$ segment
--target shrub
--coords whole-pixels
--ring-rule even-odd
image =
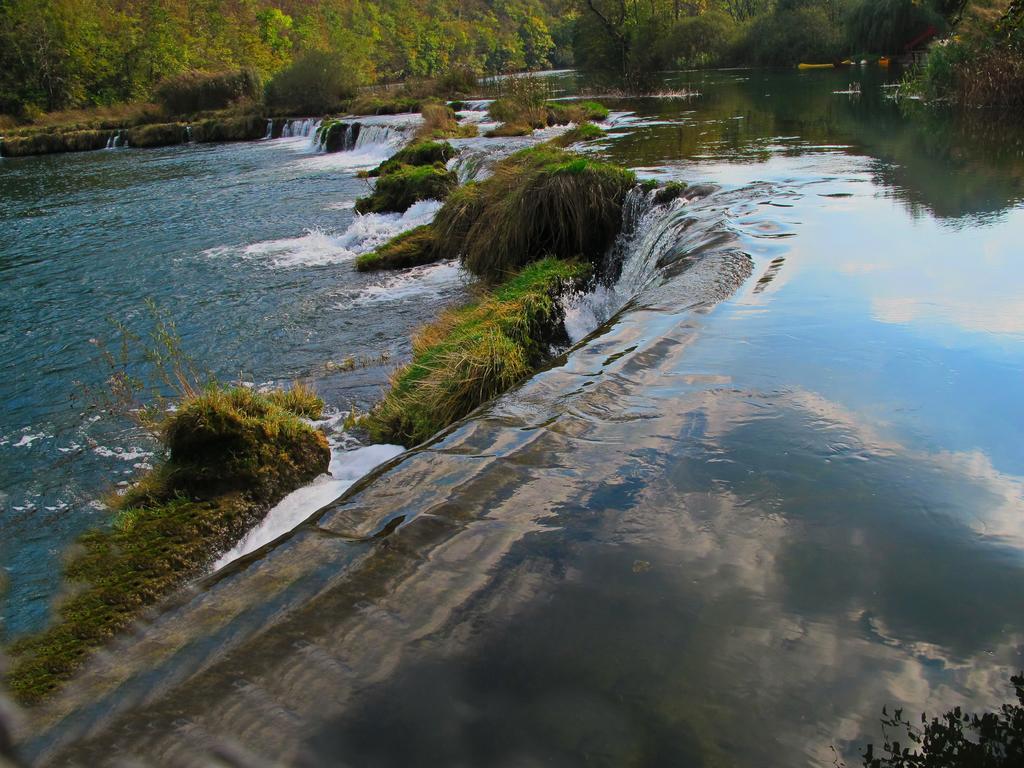
[[[378,96],[362,96],[353,100],[348,106],[348,113],[355,115],[387,115],[409,113],[419,111],[421,104],[421,98],[398,96],[386,98]]]
[[[533,129],[530,125],[511,123],[503,123],[487,131],[484,135],[489,138],[513,137],[532,135]]]
[[[402,269],[431,263],[438,260],[438,251],[436,247],[434,230],[431,225],[423,225],[404,233],[400,234],[372,252],[360,255],[356,261],[356,268],[360,271],[389,270]]]
[[[355,96],[356,84],[350,70],[340,55],[319,51],[307,51],[287,67],[277,73],[267,84],[265,95],[267,105],[274,110],[313,115],[340,110],[346,100]]]
[[[709,10],[697,16],[685,17],[676,22],[658,44],[660,58],[668,67],[682,67],[711,66],[722,62],[727,59],[737,37],[737,23],[727,14],[718,10]]]
[[[403,148],[390,158],[366,174],[372,178],[388,173],[403,165],[415,166],[432,165],[439,163],[444,164],[455,156],[456,151],[452,145],[446,142],[428,141],[417,141]]]
[[[863,0],[851,8],[846,17],[846,28],[849,45],[855,50],[893,53],[903,50],[904,45],[931,26],[941,30],[947,26],[941,15],[929,5],[911,0]]]
[[[559,258],[580,258],[598,262],[621,228],[621,207],[626,194],[637,181],[632,173],[617,166],[600,162],[550,146],[541,145],[517,153],[497,164],[492,176],[479,183],[460,188],[439,211],[435,221],[439,246],[447,257],[461,257],[471,272],[494,280],[501,279],[546,254]]]
[[[478,87],[478,79],[477,72],[469,66],[461,65],[452,68],[438,79],[435,90],[435,95],[442,96],[467,95],[475,92]]]
[[[168,458],[122,497],[111,497],[117,516],[110,528],[85,534],[79,541],[79,551],[68,562],[66,574],[79,588],[60,606],[59,621],[41,633],[24,638],[9,648],[15,662],[8,681],[12,690],[25,704],[35,702],[57,687],[81,665],[91,649],[103,644],[145,609],[202,572],[216,556],[235,544],[266,510],[288,492],[327,470],[330,453],[325,437],[298,417],[319,415],[322,404],[310,390],[298,386],[289,392],[260,394],[247,389],[210,387],[181,401],[179,409],[165,418],[159,431],[169,451]]]
[[[190,71],[166,79],[156,88],[155,98],[170,114],[185,115],[208,110],[222,109],[239,100],[258,100],[260,96],[260,80],[256,71],[248,68],[235,71],[213,73],[198,71]]]
[[[355,210],[359,213],[367,213],[404,212],[415,203],[424,200],[444,200],[458,184],[457,174],[447,170],[442,164],[432,166],[400,166],[379,177],[371,195],[356,200]]]
[[[546,359],[548,347],[561,330],[562,310],[557,298],[567,285],[577,286],[590,275],[590,266],[548,258],[531,265],[474,304],[444,313],[436,322],[421,329],[413,339],[413,361],[393,374],[390,391],[363,421],[374,439],[416,445],[524,379]]]
[[[455,112],[445,104],[431,102],[422,105],[421,114],[423,121],[417,130],[416,136],[420,138],[443,138],[455,135],[458,128]]]
[[[808,6],[761,15],[753,20],[743,38],[738,44],[751,63],[769,66],[794,66],[801,62],[832,62],[841,58],[842,48],[836,26],[830,21],[826,12],[820,8]]]

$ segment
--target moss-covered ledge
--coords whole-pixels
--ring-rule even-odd
[[[579,289],[592,274],[592,266],[581,262],[547,258],[531,264],[467,306],[446,311],[437,321],[421,328],[413,338],[413,360],[393,374],[389,393],[362,421],[375,440],[414,446],[530,376],[547,360],[552,343],[565,339],[563,310],[559,298],[566,291]]]
[[[297,386],[290,390],[261,394],[245,388],[212,387],[184,399],[160,424],[160,437],[167,449],[167,458],[124,494],[110,498],[116,514],[110,527],[83,535],[65,565],[71,586],[50,628],[19,640],[7,649],[12,661],[8,684],[16,698],[25,704],[35,703],[57,688],[83,664],[91,650],[103,645],[144,611],[202,572],[221,554],[231,548],[281,497],[327,470],[331,454],[325,437],[303,419],[319,417],[324,404],[310,390]]]

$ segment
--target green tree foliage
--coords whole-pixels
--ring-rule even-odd
[[[863,0],[850,10],[846,23],[848,39],[855,50],[865,51],[898,52],[909,42],[932,26],[938,31],[945,27],[945,21],[939,12],[932,7],[914,0]]]
[[[151,99],[160,82],[192,70],[216,73],[251,68],[264,82],[315,50],[338,56],[347,82],[361,85],[421,77],[434,79],[458,67],[484,72],[542,68],[572,60],[566,24],[573,18],[571,0],[432,0],[428,3],[411,0],[0,0],[0,112],[20,113]]]

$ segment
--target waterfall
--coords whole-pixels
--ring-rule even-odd
[[[318,118],[305,118],[301,119],[287,120],[284,125],[281,132],[281,138],[285,138],[314,137],[318,128],[320,127],[322,120]]]
[[[193,143],[193,131],[191,125],[186,125],[186,143]]]
[[[360,150],[372,145],[396,145],[405,141],[408,137],[410,126],[389,124],[363,124],[354,143],[353,149]]]
[[[119,129],[116,133],[111,134],[107,141],[106,148],[109,149],[119,148],[123,146],[127,147],[127,142],[124,137],[124,133],[123,129]]]
[[[604,277],[591,292],[564,297],[565,327],[573,342],[578,341],[612,317],[629,302],[639,296],[661,276],[681,267],[687,258],[713,252],[724,254],[734,252],[732,235],[714,205],[703,206],[698,202],[716,190],[707,186],[692,187],[676,199],[659,204],[656,199],[657,191],[638,186],[629,191],[623,204],[621,233],[607,255],[600,271]],[[745,264],[750,258],[740,254]]]
[[[266,131],[264,136],[264,140],[272,139],[273,133],[273,118],[268,118],[266,122]]]
[[[462,111],[473,112],[484,112],[488,111],[489,107],[493,103],[493,99],[479,99],[475,100],[462,101]]]

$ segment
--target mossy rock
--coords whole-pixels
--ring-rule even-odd
[[[457,154],[455,149],[450,143],[428,140],[421,140],[413,143],[401,149],[390,158],[368,172],[366,176],[375,177],[389,173],[398,169],[401,165],[418,166],[441,164],[445,164]]]
[[[491,176],[478,184],[465,186],[452,195],[438,213],[434,223],[441,258],[460,258],[471,272],[491,280],[501,280],[545,253],[562,259],[579,258],[598,264],[621,228],[622,204],[627,193],[637,183],[634,174],[626,169],[546,145],[541,145],[517,153],[499,162]]]
[[[195,142],[202,143],[242,141],[249,141],[261,139],[266,135],[266,120],[262,117],[254,115],[229,118],[214,118],[201,121],[192,126],[192,137]]]
[[[659,188],[656,192],[653,199],[656,205],[666,205],[684,194],[687,189],[687,184],[683,182],[674,181],[667,183]]]
[[[534,263],[471,305],[444,313],[438,321],[421,329],[413,339],[413,361],[393,375],[391,391],[363,421],[375,440],[417,445],[526,378],[547,360],[550,344],[564,334],[563,313],[559,298],[564,291],[580,288],[593,272],[589,265],[548,258]]]
[[[429,224],[420,226],[397,236],[372,252],[360,255],[355,262],[358,271],[394,270],[415,267],[435,262],[439,259],[433,227]]]
[[[126,136],[129,146],[139,148],[146,148],[176,145],[185,143],[188,139],[186,126],[182,123],[165,123],[163,124],[153,124],[136,127],[128,130]]]
[[[371,195],[356,200],[355,210],[359,213],[369,213],[404,212],[416,202],[432,199],[443,200],[458,186],[458,175],[448,170],[441,164],[431,166],[400,166],[379,177]]]
[[[327,153],[333,153],[353,149],[358,138],[358,134],[361,129],[361,124],[357,122],[351,123],[333,119],[329,119],[322,122],[316,133],[315,139],[318,146]]]
[[[76,130],[59,132],[42,132],[6,137],[0,143],[0,156],[15,157],[72,152],[91,151],[105,148],[110,140],[116,133],[109,130]]]
[[[240,388],[212,388],[184,400],[163,424],[163,438],[171,452],[166,462],[143,477],[129,492],[113,501],[117,514],[111,527],[83,534],[66,567],[66,577],[76,585],[71,597],[60,605],[58,621],[42,632],[25,637],[7,649],[14,662],[7,683],[19,700],[30,705],[50,693],[81,666],[91,650],[104,644],[142,612],[203,571],[216,557],[231,547],[284,495],[327,470],[331,454],[325,437],[299,417],[318,417],[323,404],[310,390],[298,386],[287,392],[263,394]]]

